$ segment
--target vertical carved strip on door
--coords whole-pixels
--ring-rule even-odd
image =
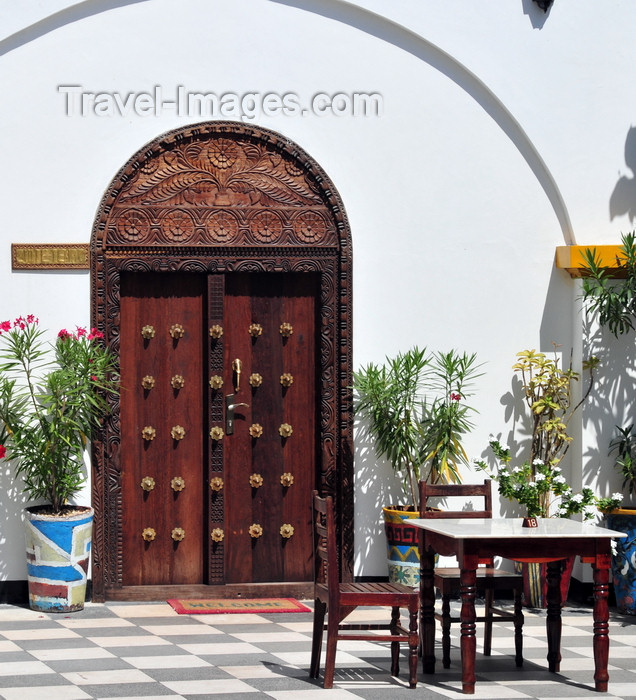
[[[209,570],[208,575],[210,584],[220,584],[225,582],[225,572],[224,561],[226,548],[225,507],[225,495],[228,484],[224,472],[224,439],[213,440],[209,432],[214,428],[224,429],[224,395],[232,389],[225,382],[224,359],[224,349],[226,338],[224,324],[224,311],[225,277],[221,274],[208,275],[208,326],[206,343],[208,348],[208,428],[207,441],[209,446],[208,465],[209,523],[208,534]]]

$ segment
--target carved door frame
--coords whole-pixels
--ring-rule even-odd
[[[91,237],[91,298],[92,324],[105,334],[106,342],[117,356],[119,352],[120,276],[125,271],[206,274],[237,272],[308,272],[320,274],[319,324],[320,398],[320,466],[316,480],[323,494],[332,495],[337,506],[342,577],[345,581],[353,578],[353,471],[351,390],[352,334],[352,253],[350,228],[340,196],[322,168],[295,143],[273,131],[244,123],[213,121],[183,127],[161,135],[134,154],[111,182],[99,206]],[[94,600],[165,597],[165,586],[160,590],[128,590],[122,586],[120,447],[119,399],[114,399],[99,438],[93,444],[92,502],[96,512],[92,563]],[[219,419],[223,407],[212,405],[210,418]],[[215,373],[211,356],[209,371]]]

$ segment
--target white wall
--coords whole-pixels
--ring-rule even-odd
[[[229,0],[40,2],[36,7],[0,0],[0,136],[3,170],[0,211],[4,250],[0,254],[0,319],[31,312],[52,328],[89,323],[89,276],[83,273],[10,272],[10,242],[88,242],[100,197],[121,165],[142,145],[169,129],[201,119],[166,107],[155,114],[65,115],[65,96],[57,86],[80,85],[85,92],[119,94],[120,98],[160,88],[169,100],[180,85],[192,92],[295,93],[307,104],[314,94],[363,91],[382,94],[384,108],[381,117],[259,115],[253,121],[290,137],[317,159],[339,189],[349,215],[354,243],[354,366],[415,345],[475,352],[486,365],[475,402],[480,411],[476,428],[465,444],[470,454],[482,454],[490,432],[507,434],[511,427],[508,405],[515,352],[529,347],[549,351],[553,341],[581,353],[575,284],[552,264],[555,246],[574,241],[589,245],[614,242],[631,225],[624,202],[630,202],[630,183],[623,181],[610,218],[610,198],[622,175],[633,177],[625,162],[625,144],[636,109],[636,95],[626,79],[636,58],[632,34],[636,4],[620,0],[557,0],[547,16],[530,0],[467,3],[463,0],[359,0]],[[381,576],[385,570],[379,508],[391,489],[390,476],[359,439],[356,445],[356,573]],[[3,493],[0,504],[0,577],[9,580],[25,578],[15,498]],[[594,456],[596,434],[586,429],[581,449],[586,460]],[[0,477],[2,492],[12,484],[5,472]],[[603,423],[602,415],[592,412],[590,420]]]

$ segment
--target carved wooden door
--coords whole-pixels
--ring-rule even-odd
[[[123,585],[238,584],[311,581],[312,573],[311,493],[316,483],[316,301],[319,279],[315,274],[228,273],[224,275],[128,273],[121,277],[121,453]]]

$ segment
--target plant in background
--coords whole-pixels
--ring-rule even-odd
[[[617,280],[612,273],[602,267],[600,257],[598,257],[596,249],[585,249],[584,256],[586,263],[584,267],[585,275],[582,279],[582,298],[592,312],[598,314],[599,325],[606,327],[617,337],[634,330],[634,323],[636,316],[636,232],[622,234],[622,244],[616,261],[624,273],[624,278]]]
[[[383,365],[369,364],[353,374],[356,399],[356,411],[368,417],[370,434],[375,440],[375,449],[379,457],[386,456],[396,473],[402,478],[405,495],[419,508],[418,480],[460,482],[459,466],[469,463],[460,439],[472,428],[469,416],[475,409],[466,404],[466,399],[471,396],[472,381],[479,376],[475,354],[459,353],[455,351],[433,353],[416,347],[387,360]]]
[[[584,254],[587,263],[584,267],[585,275],[582,280],[582,298],[591,312],[597,314],[599,325],[608,328],[615,337],[632,332],[635,328],[636,314],[636,232],[621,235],[622,242],[617,258],[617,262],[622,271],[621,279],[617,279],[606,269],[602,267],[596,249],[585,249]],[[632,433],[634,424],[624,428],[617,427],[618,433],[610,443],[610,454],[617,452],[615,466],[623,477],[623,488],[627,487],[630,496],[636,495],[636,460],[632,460],[632,451],[636,443],[636,436]]]
[[[632,424],[625,428],[621,428],[617,426],[618,434],[610,443],[610,454],[616,451],[617,455],[615,465],[617,469],[623,477],[623,482],[622,487],[627,489],[628,494],[633,497],[636,493],[636,459],[632,456],[636,448],[636,436],[632,432],[635,425]]]
[[[77,328],[75,332],[60,331],[53,345],[47,342],[36,318],[30,315],[0,324],[0,447],[0,456],[14,462],[16,476],[22,477],[25,491],[31,499],[48,501],[54,514],[62,513],[69,500],[76,495],[86,481],[84,459],[85,447],[109,410],[105,395],[116,393],[119,387],[114,374],[116,366],[115,359],[102,343],[103,336],[99,331]]]
[[[512,369],[520,375],[525,402],[529,409],[531,421],[530,457],[517,466],[509,466],[512,460],[510,449],[496,438],[491,437],[490,446],[497,461],[493,471],[484,460],[475,460],[476,466],[489,474],[499,484],[499,493],[510,500],[515,500],[526,508],[528,517],[569,516],[576,513],[582,513],[585,519],[593,518],[598,509],[614,507],[620,503],[621,494],[614,494],[611,498],[598,499],[591,489],[585,488],[575,493],[562,474],[560,463],[567,452],[572,439],[567,433],[568,422],[590,393],[598,360],[593,357],[584,364],[584,368],[589,374],[590,381],[587,391],[581,400],[573,407],[571,394],[572,382],[579,380],[579,375],[570,367],[566,370],[560,368],[556,351],[552,359],[534,350],[527,350],[516,354],[519,359]]]

